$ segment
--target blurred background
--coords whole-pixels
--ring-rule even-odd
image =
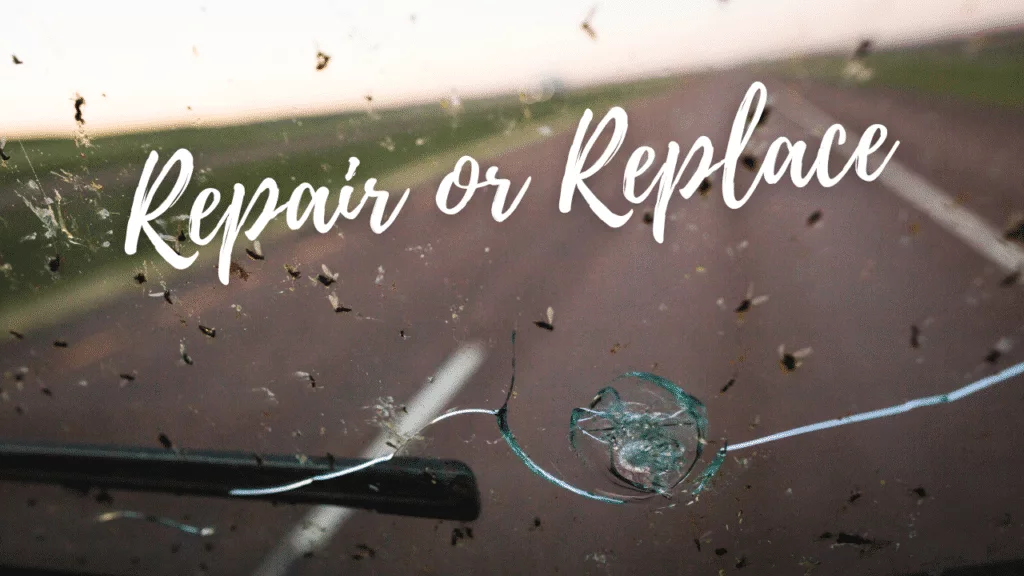
[[[709,419],[708,451],[786,429],[955,389],[1024,360],[1024,192],[1024,3],[971,0],[849,1],[525,2],[298,2],[265,7],[244,3],[25,3],[3,6],[0,27],[0,437],[5,442],[82,443],[319,457],[369,457],[398,412],[423,415],[414,400],[445,382],[443,409],[501,407],[511,374],[511,330],[518,329],[516,391],[509,404],[511,426],[526,451],[544,468],[587,490],[617,490],[605,472],[580,461],[568,444],[569,416],[616,376],[633,369],[657,373],[705,403]],[[462,460],[474,471],[482,499],[479,518],[465,523],[353,511],[310,533],[317,507],[0,481],[0,568],[51,574],[447,574],[451,573],[688,574],[998,574],[1024,571],[1024,499],[1017,485],[1024,464],[1013,438],[1022,438],[1020,382],[1011,381],[956,403],[765,445],[729,456],[708,492],[613,506],[580,498],[535,476],[508,450],[491,416],[467,415],[438,424],[403,446],[402,454]],[[660,163],[671,140],[685,148],[706,134],[721,157],[738,104],[753,81],[766,83],[772,103],[744,158],[737,188],[748,187],[769,143],[781,135],[815,148],[825,126],[837,121],[856,134],[879,122],[900,145],[884,177],[870,184],[850,176],[834,188],[761,185],[742,210],[726,208],[716,176],[694,198],[670,202],[664,244],[651,237],[652,198],[620,229],[610,229],[577,201],[569,215],[558,212],[558,194],[573,133],[583,111],[623,106],[631,120],[623,150],[587,183],[616,212],[627,211],[620,180],[630,150],[651,145]],[[412,190],[408,204],[385,234],[372,234],[365,214],[324,234],[272,224],[255,245],[241,239],[233,253],[230,285],[218,283],[215,241],[187,272],[171,269],[144,237],[135,256],[124,255],[124,231],[144,162],[152,150],[164,161],[183,146],[196,157],[187,194],[155,226],[175,249],[189,256],[188,213],[199,190],[276,180],[285,196],[302,181],[339,190],[352,155],[361,160],[353,185],[375,176],[388,191]],[[503,224],[492,221],[489,193],[479,192],[462,213],[446,217],[433,204],[439,180],[466,154],[499,169],[515,188],[533,177],[520,207]],[[125,510],[216,530],[201,536],[161,523],[119,517]]]

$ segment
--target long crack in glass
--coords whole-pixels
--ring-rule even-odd
[[[453,416],[475,413],[495,416],[502,436],[512,451],[533,473],[558,486],[583,497],[607,503],[621,504],[658,496],[671,497],[691,475],[702,456],[707,440],[708,421],[704,404],[664,377],[644,372],[629,372],[615,379],[636,381],[636,390],[647,402],[624,400],[619,390],[610,386],[601,389],[586,408],[575,408],[570,415],[569,445],[578,454],[583,455],[578,442],[582,436],[593,442],[606,462],[607,469],[618,486],[636,492],[631,495],[589,491],[576,487],[546,471],[528,456],[511,430],[508,417],[515,384],[515,333],[512,333],[512,378],[503,406],[497,410],[474,408],[451,411],[428,422],[421,430]],[[730,446],[726,441],[687,492],[695,498],[710,486],[711,481],[723,465],[727,453],[790,437],[841,426],[903,414],[917,408],[953,402],[1024,373],[1024,362],[950,392],[916,399],[897,405],[803,426]],[[349,468],[311,477],[291,484],[264,488],[235,489],[229,493],[234,496],[251,496],[278,493],[296,489],[314,482],[340,477],[389,460],[417,433],[412,435],[390,453]]]

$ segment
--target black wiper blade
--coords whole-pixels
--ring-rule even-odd
[[[476,520],[480,511],[479,491],[473,471],[462,461],[414,457],[398,457],[334,479],[315,482],[289,491],[266,495],[238,497],[228,494],[233,489],[280,485],[365,463],[368,459],[259,454],[240,452],[87,445],[50,445],[0,442],[0,480],[56,484],[79,490],[96,489],[158,492],[182,495],[258,500],[282,503],[331,505],[372,510],[386,514],[464,521]]]

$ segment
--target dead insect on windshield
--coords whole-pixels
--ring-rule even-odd
[[[920,328],[916,325],[912,325],[911,330],[910,345],[914,348],[920,348],[920,337],[921,333]]]
[[[331,306],[336,313],[352,312],[352,309],[341,305],[338,297],[336,293],[332,292],[328,297]]]
[[[337,281],[339,274],[337,273],[333,273],[327,266],[322,264],[322,272],[318,274],[316,278],[319,282],[325,286],[329,286]]]
[[[546,313],[546,318],[538,321],[533,322],[535,325],[549,331],[554,331],[553,320],[553,308],[548,306]]]
[[[158,436],[158,440],[163,447],[168,450],[173,449],[174,445],[167,435],[161,432]]]
[[[351,555],[353,560],[360,560],[366,558],[374,558],[377,552],[371,547],[364,544],[359,544],[356,546],[357,552]]]
[[[312,388],[316,388],[316,380],[314,376],[310,373],[303,371],[296,371],[295,376],[301,379],[307,380],[310,384]]]
[[[761,111],[761,115],[755,128],[759,128],[763,126],[768,122],[768,118],[771,114],[771,102],[765,102],[765,108]],[[746,121],[750,122],[754,121],[754,115],[758,112],[756,108],[752,108],[746,115]]]
[[[643,217],[643,222],[649,225],[654,222],[654,216],[652,210],[645,210]]]
[[[736,313],[741,315],[750,310],[753,306],[757,306],[762,304],[768,300],[768,295],[754,296],[754,286],[752,282],[748,288],[745,299],[743,300],[735,310]]]
[[[720,393],[724,393],[728,391],[736,382],[736,377],[733,377],[721,388]]]
[[[985,361],[991,364],[997,363],[1001,357],[1012,349],[1012,341],[1008,338],[1002,337],[995,345],[985,358]]]
[[[216,334],[216,329],[214,328],[208,327],[200,324],[198,327],[201,332],[205,335],[211,338],[215,338]]]
[[[85,122],[83,116],[83,112],[82,108],[86,102],[84,98],[80,94],[76,94],[76,97],[74,103],[75,110],[75,114],[74,118],[76,122],[80,125],[84,125]]]
[[[867,56],[870,52],[872,48],[872,43],[870,39],[866,39],[861,41],[854,53],[854,59],[862,59]]]
[[[780,345],[779,350],[779,363],[783,372],[791,372],[800,367],[803,363],[803,359],[810,355],[813,350],[809,347],[798,350],[792,353],[786,352],[784,345]]]
[[[118,375],[122,381],[122,387],[126,383],[130,382],[134,382],[136,380],[136,376],[131,373],[122,373]]]
[[[62,262],[61,256],[58,253],[48,261],[47,266],[51,273],[55,273],[59,272]]]
[[[179,347],[180,357],[185,364],[190,366],[194,363],[192,357],[187,353],[186,346],[184,340],[181,340]]]
[[[0,160],[7,161],[12,158],[4,152],[4,148],[6,144],[6,141],[0,137]]]
[[[301,271],[297,268],[293,266],[289,265],[285,265],[284,267],[288,275],[292,280],[296,280],[301,277]]]
[[[742,154],[741,161],[743,166],[752,171],[756,170],[758,164],[758,160],[753,154],[749,153]]]
[[[177,242],[182,243],[186,242],[187,241],[187,237],[184,230],[183,229],[179,229],[179,233],[176,238]]]
[[[16,339],[20,340],[24,339],[24,334],[14,330],[9,330],[9,333]]]
[[[1024,243],[1024,219],[1021,219],[1020,221],[1010,227],[1005,233],[1004,237],[1008,240]]]
[[[55,347],[62,348],[67,348],[68,346],[68,342],[62,339],[58,339],[53,342],[53,346]]]
[[[332,57],[321,51],[317,51],[317,61],[316,70],[320,71],[326,68],[331,58]]]
[[[706,197],[710,191],[712,187],[712,181],[710,177],[705,177],[701,182],[698,187],[698,191],[701,197]]]
[[[816,210],[809,215],[807,219],[807,226],[814,226],[820,222],[823,216],[822,210]]]
[[[139,272],[133,276],[133,280],[138,284],[143,284],[147,282],[147,278],[144,272]]]
[[[257,239],[253,244],[252,248],[245,248],[246,253],[251,259],[256,260],[264,260],[265,258],[260,243]]]
[[[1004,287],[1010,287],[1016,285],[1021,280],[1022,274],[1022,270],[1016,270],[1001,280],[1000,285]]]
[[[14,65],[20,65],[24,63],[23,61],[19,59],[16,55],[12,54],[12,61]]]
[[[586,33],[591,40],[597,40],[597,35],[591,23],[592,19],[596,12],[598,6],[594,5],[590,10],[583,21],[580,26],[582,30]]]
[[[172,294],[171,290],[168,288],[164,282],[161,282],[161,287],[164,289],[160,292],[153,292],[148,295],[151,297],[162,297],[167,304],[174,305],[176,298]]]
[[[766,122],[769,116],[771,111],[770,102],[766,102],[761,115],[758,119],[757,123],[755,128],[759,128],[763,126]],[[748,112],[746,122],[752,122],[756,113],[756,108],[752,108]]]
[[[373,99],[373,96],[368,94],[369,95],[365,95],[364,98],[365,99],[367,103],[372,103]]]

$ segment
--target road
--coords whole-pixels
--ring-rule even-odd
[[[497,158],[502,177],[532,183],[519,209],[503,224],[492,221],[487,195],[478,195],[460,215],[446,217],[433,204],[438,180],[418,185],[395,225],[378,237],[362,218],[326,235],[291,235],[264,246],[265,262],[244,261],[251,277],[222,286],[208,267],[171,286],[179,300],[169,306],[146,286],[86,316],[0,344],[4,370],[29,367],[23,391],[5,379],[0,434],[18,440],[156,445],[164,433],[178,446],[301,454],[360,455],[378,434],[371,407],[384,395],[405,403],[456,349],[481,341],[487,357],[453,400],[452,407],[498,408],[510,379],[510,331],[519,329],[517,392],[510,405],[510,425],[531,457],[554,473],[588,490],[613,487],[571,453],[566,437],[569,412],[627,370],[649,370],[671,379],[707,404],[713,447],[956,388],[1024,359],[1024,289],[1000,285],[1008,273],[884,185],[849,177],[833,188],[761,185],[743,209],[727,209],[716,186],[708,196],[672,200],[664,244],[657,244],[640,210],[622,229],[611,230],[577,201],[569,215],[558,212],[558,192],[572,133],[562,133]],[[463,524],[355,513],[325,547],[300,560],[293,573],[440,574],[697,574],[730,573],[897,574],[1024,557],[1024,495],[1017,487],[1024,460],[1013,439],[1024,435],[1022,381],[1013,381],[957,403],[769,444],[730,456],[710,491],[691,504],[684,497],[617,506],[579,498],[533,475],[510,453],[489,416],[467,415],[430,428],[411,452],[466,461],[477,474],[484,506],[468,537]],[[51,487],[3,485],[2,555],[9,564],[116,574],[250,574],[309,508],[116,492],[110,503]],[[839,88],[767,78],[768,91],[778,99],[801,97],[851,129],[882,122],[902,144],[895,157],[1000,232],[1024,211],[1024,168],[1012,153],[1024,149],[1024,115],[880,90]],[[620,180],[628,152],[646,143],[662,154],[671,139],[686,149],[699,135],[708,135],[721,155],[737,105],[755,76],[743,70],[691,79],[677,89],[627,106],[631,126],[621,152],[589,184],[612,208],[625,209]],[[156,525],[129,521],[95,524],[91,518],[110,509],[141,510],[219,529],[203,540]],[[761,132],[764,138],[812,139],[797,118],[774,112]],[[334,287],[288,278],[282,265],[296,263],[307,276],[325,264],[341,275]],[[794,372],[780,370],[779,346],[813,351]],[[331,312],[326,295],[335,288],[344,303],[373,320]],[[740,317],[735,311],[751,285],[768,300]],[[993,365],[984,359],[1002,337],[1016,344]],[[554,331],[532,325],[552,306]],[[179,362],[182,338],[194,364]],[[216,327],[216,338],[204,337],[197,325]],[[316,388],[293,373],[313,372]],[[127,371],[137,378],[123,387],[118,375]],[[862,544],[838,544],[855,534]]]

